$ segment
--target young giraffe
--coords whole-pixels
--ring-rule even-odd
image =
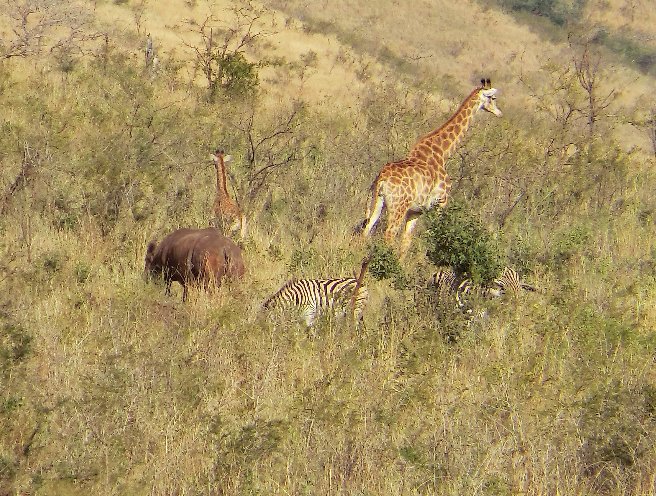
[[[227,234],[232,234],[239,232],[242,239],[246,237],[246,222],[245,217],[237,204],[230,196],[227,190],[227,186],[226,163],[232,160],[231,155],[225,155],[223,150],[217,149],[211,156],[216,172],[216,196],[213,207],[213,211],[223,232]]]
[[[385,239],[389,242],[397,236],[401,228],[405,225],[400,252],[402,257],[410,246],[412,233],[421,213],[436,204],[442,207],[446,206],[451,186],[451,181],[445,169],[445,163],[467,130],[475,112],[482,109],[499,117],[503,114],[496,106],[496,91],[488,80],[481,80],[481,86],[474,89],[463,102],[455,113],[444,125],[424,136],[417,142],[405,159],[388,163],[384,166],[371,187],[366,216],[367,221],[363,231],[363,236],[369,236],[373,228],[380,218],[383,208],[387,207],[388,215]]]

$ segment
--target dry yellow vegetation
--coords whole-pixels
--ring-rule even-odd
[[[91,35],[57,47],[73,22],[45,31],[43,46],[20,45],[14,8],[37,0],[0,2],[0,217],[0,495],[225,494],[654,495],[656,487],[656,275],[653,71],[633,65],[616,46],[587,44],[599,66],[577,73],[584,43],[568,45],[567,30],[580,43],[602,23],[613,36],[655,33],[648,1],[587,1],[579,19],[561,27],[490,1],[386,0],[371,2],[272,0],[259,3],[199,0],[40,0],[41,15],[70,7],[62,20],[89,19],[82,32]],[[447,167],[454,181],[453,201],[489,238],[501,261],[518,269],[539,291],[495,301],[477,301],[488,313],[477,321],[435,300],[426,283],[435,268],[425,254],[436,241],[419,230],[408,258],[400,264],[376,237],[373,243],[352,234],[363,217],[368,186],[385,162],[402,157],[417,138],[441,124],[483,75],[498,86],[503,120],[480,115]],[[145,282],[142,275],[147,242],[178,227],[206,227],[211,218],[215,172],[207,155],[219,145],[230,154],[229,188],[249,218],[249,235],[242,243],[247,270],[244,280],[207,293],[194,288],[184,304],[179,286],[167,297],[162,284]],[[292,313],[267,317],[259,305],[289,277],[350,277],[370,251],[383,254],[365,278],[372,296],[360,331],[347,320],[326,318],[310,331]],[[212,94],[193,47],[204,50],[199,26],[211,15],[215,30],[236,25],[235,7],[258,16],[254,31],[263,35],[244,48],[246,61],[237,58],[237,82],[252,83],[249,64],[259,64],[256,87],[220,85]],[[453,236],[467,234],[448,209],[438,217]],[[145,68],[144,47],[150,32],[160,65]],[[586,92],[579,77],[598,76],[594,91]],[[12,46],[31,51],[7,57]]]

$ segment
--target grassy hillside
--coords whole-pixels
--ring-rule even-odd
[[[583,2],[579,17],[560,24],[503,2],[381,1],[374,3],[273,1],[256,4],[195,0],[71,2],[46,2],[22,25],[13,1],[0,10],[0,368],[0,494],[70,495],[97,494],[575,494],[652,495],[656,490],[656,273],[652,69],[633,63],[601,39],[585,37],[601,24],[613,36],[654,35],[643,2],[604,2],[604,16],[593,2]],[[493,78],[504,118],[478,114],[466,139],[448,163],[454,202],[487,233],[502,262],[518,269],[540,291],[480,304],[488,316],[468,326],[465,316],[437,304],[426,283],[435,268],[425,254],[434,242],[421,224],[409,255],[389,280],[365,276],[372,297],[360,331],[347,320],[326,319],[309,331],[291,314],[267,316],[257,312],[263,300],[290,277],[339,277],[353,274],[374,243],[353,235],[353,227],[363,219],[368,186],[384,163],[403,156],[418,137],[442,124],[483,75]],[[245,279],[209,293],[194,289],[184,304],[178,284],[167,297],[162,283],[147,283],[142,276],[146,244],[178,227],[206,227],[212,219],[215,173],[208,154],[219,145],[234,157],[229,173],[230,189],[248,216],[250,231],[242,245],[247,268]],[[202,57],[210,26],[215,50],[226,40],[229,54],[244,40],[243,57],[211,59],[216,88],[210,92]],[[146,68],[143,52],[148,32],[152,36],[159,64]]]

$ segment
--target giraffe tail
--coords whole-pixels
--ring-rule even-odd
[[[376,199],[378,187],[378,179],[377,177],[370,187],[367,199],[367,205],[366,209],[365,218],[361,220],[354,226],[353,231],[354,235],[358,235],[362,234],[373,212],[374,207]]]

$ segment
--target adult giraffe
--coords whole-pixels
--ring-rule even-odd
[[[403,257],[411,243],[411,236],[421,213],[436,204],[444,207],[448,200],[451,182],[445,168],[445,162],[468,129],[475,112],[481,109],[500,117],[502,113],[496,106],[496,89],[491,87],[490,79],[483,79],[480,86],[474,89],[466,98],[450,119],[440,127],[419,139],[405,159],[388,163],[384,166],[371,187],[366,216],[366,224],[363,230],[363,236],[369,236],[373,228],[378,221],[385,206],[388,214],[385,238],[388,242],[395,238],[404,226],[400,252]]]
[[[246,235],[246,219],[238,205],[230,196],[227,190],[227,185],[226,162],[230,162],[233,158],[229,155],[225,155],[224,150],[218,149],[210,156],[215,166],[216,176],[216,195],[213,207],[214,214],[218,220],[219,226],[225,234],[234,234],[238,231],[243,240]]]

